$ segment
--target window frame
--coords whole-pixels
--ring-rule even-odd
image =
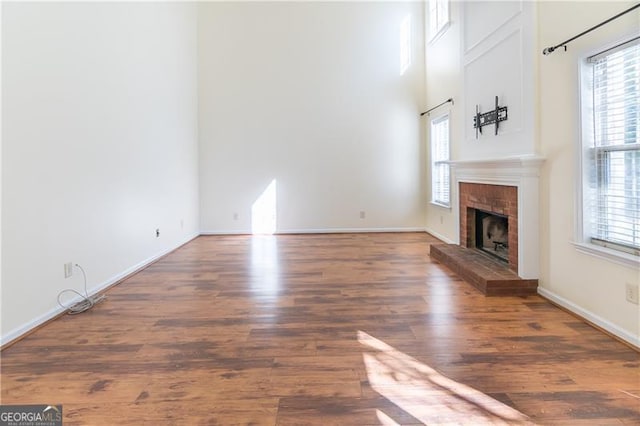
[[[400,55],[400,75],[403,75],[410,69],[412,62],[413,31],[412,14],[408,14],[402,19],[400,27],[400,47],[399,51]]]
[[[448,111],[431,118],[429,122],[429,154],[430,176],[430,204],[444,208],[451,209],[452,205],[451,200],[451,167],[449,163],[451,160],[451,118],[450,111]],[[446,120],[447,122],[447,159],[435,161],[434,156],[434,134],[433,129],[434,125]],[[448,167],[448,180],[447,185],[448,187],[449,199],[447,203],[442,200],[437,200],[435,197],[435,189],[434,172],[436,163],[443,164]]]
[[[593,237],[589,232],[590,221],[588,211],[588,204],[586,199],[588,195],[590,180],[594,160],[592,151],[593,137],[593,80],[592,76],[593,64],[589,62],[589,58],[598,55],[619,45],[638,37],[640,33],[635,33],[616,41],[584,53],[579,58],[578,80],[579,112],[578,116],[579,124],[579,133],[576,148],[577,163],[576,172],[575,210],[576,216],[573,245],[579,252],[598,257],[614,263],[635,268],[640,267],[640,255],[633,254],[606,244],[592,242]]]
[[[429,0],[427,4],[427,28],[428,42],[431,44],[435,43],[447,30],[450,26],[451,18],[450,8],[451,4],[450,0]],[[439,14],[438,12],[442,4],[446,4],[446,14],[444,17],[444,22],[439,22],[438,18]],[[436,17],[435,21],[436,25],[435,29],[431,27],[432,4],[435,4]]]

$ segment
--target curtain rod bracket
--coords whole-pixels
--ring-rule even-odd
[[[549,47],[545,48],[543,51],[543,55],[548,55],[552,53],[556,50],[557,47],[563,47],[565,52],[567,51],[567,46],[565,45],[561,45],[563,46]]]

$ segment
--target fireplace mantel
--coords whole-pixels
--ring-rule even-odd
[[[453,198],[455,202],[454,211],[456,215],[457,233],[457,243],[460,244],[460,204],[459,193],[460,183],[471,183],[513,186],[517,187],[518,211],[518,275],[525,279],[538,279],[539,271],[539,209],[539,181],[540,169],[545,160],[543,157],[530,155],[526,156],[473,160],[466,160],[450,161],[455,184],[454,188],[455,194]]]
[[[470,175],[474,177],[494,178],[508,180],[519,177],[538,177],[540,169],[545,160],[544,157],[530,155],[528,156],[509,157],[477,160],[455,160],[447,162],[454,170],[455,176],[463,176]]]

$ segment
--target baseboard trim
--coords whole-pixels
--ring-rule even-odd
[[[124,281],[139,272],[198,237],[200,234],[196,233],[191,235],[174,247],[163,251],[152,256],[114,276],[102,283],[89,289],[88,292],[90,296],[103,292],[112,287]],[[3,350],[27,336],[48,323],[65,314],[66,310],[58,306],[21,326],[11,331],[0,338],[0,351]],[[79,295],[67,302],[71,306],[82,299]]]
[[[279,230],[276,234],[320,234],[327,233],[325,234],[340,233],[394,233],[417,232],[424,232],[424,228],[418,227],[390,227],[388,228],[329,228],[307,229],[289,229]]]
[[[232,231],[224,230],[211,230],[209,231],[204,231],[200,232],[200,235],[205,236],[214,236],[218,235],[220,236],[231,235],[229,236],[238,235],[251,235],[251,231],[243,230],[236,230]]]
[[[276,231],[275,235],[300,234],[326,234],[349,233],[388,233],[411,232],[425,232],[424,227],[390,227],[388,228],[314,228],[292,229],[282,229]],[[252,235],[251,231],[243,230],[230,231],[226,230],[207,230],[200,233],[202,235]]]
[[[542,287],[538,287],[538,294],[552,303],[566,310],[595,327],[630,346],[635,350],[640,351],[640,336],[635,336],[631,333],[589,311],[558,295]]]
[[[448,244],[457,244],[456,242],[439,233],[432,230],[428,228],[425,228],[425,232],[442,241]]]

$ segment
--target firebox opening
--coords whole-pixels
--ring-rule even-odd
[[[505,262],[509,263],[508,230],[508,218],[499,214],[491,213],[476,209],[475,219],[476,247],[481,250],[494,256]]]

